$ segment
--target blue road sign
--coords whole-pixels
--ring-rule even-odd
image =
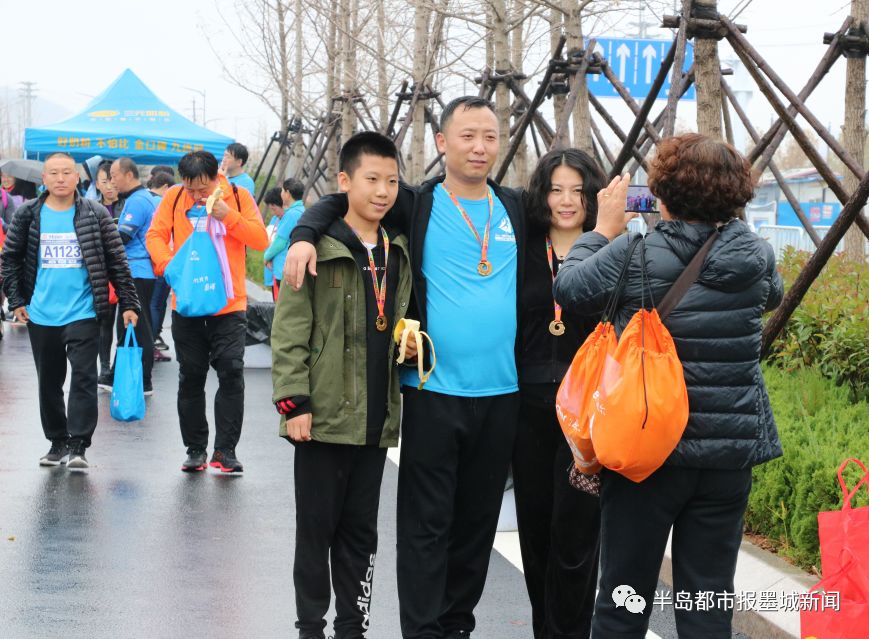
[[[625,86],[633,97],[638,100],[644,99],[648,93],[673,40],[605,38],[597,38],[596,52],[607,60],[614,73]],[[588,84],[590,92],[597,97],[619,97],[618,93],[603,74],[588,76]],[[687,71],[693,63],[694,54],[692,42],[687,42],[684,70]],[[659,95],[659,99],[665,99],[669,92],[671,75],[669,72],[667,78]],[[682,100],[696,100],[696,92],[693,85],[683,97]]]

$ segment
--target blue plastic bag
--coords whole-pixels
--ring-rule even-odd
[[[127,326],[124,345],[117,348],[110,411],[113,418],[119,421],[137,421],[143,419],[145,415],[145,405],[143,383],[142,348],[138,345],[132,321]]]
[[[221,268],[217,253],[207,227],[203,230],[196,230],[199,225],[194,225],[194,231],[178,250],[165,269],[164,276],[176,296],[176,312],[185,317],[211,316],[223,309],[228,302]]]

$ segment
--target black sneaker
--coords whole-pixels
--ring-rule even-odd
[[[58,466],[67,462],[68,450],[66,442],[58,442],[56,443],[52,443],[50,450],[45,455],[40,458],[39,463],[40,466]]]
[[[204,471],[207,467],[207,454],[205,450],[191,449],[188,452],[188,457],[182,465],[180,469],[184,472],[195,472]]]
[[[164,351],[169,349],[168,345],[163,341],[162,337],[159,336],[154,339],[154,348],[160,351]]]
[[[235,455],[235,451],[230,449],[216,449],[213,454],[210,464],[211,467],[219,469],[222,473],[243,473],[243,467]]]
[[[70,445],[69,450],[69,455],[67,463],[67,470],[84,470],[90,467],[85,455],[86,448],[82,442],[77,442]]]
[[[113,375],[109,373],[104,373],[99,376],[97,385],[99,390],[100,389],[108,392],[112,392],[113,383]]]
[[[154,349],[154,363],[161,362],[167,362],[172,361],[172,357],[164,354],[159,350]]]
[[[152,383],[147,383],[143,384],[143,394],[146,396],[152,396],[154,393],[154,391]]]

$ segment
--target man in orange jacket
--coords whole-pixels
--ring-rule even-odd
[[[181,432],[188,456],[181,469],[187,473],[206,469],[209,431],[205,410],[205,385],[209,364],[216,370],[219,382],[214,408],[216,432],[211,466],[224,472],[239,473],[244,469],[234,453],[242,428],[244,405],[243,357],[245,344],[247,303],[245,283],[246,246],[263,251],[268,245],[268,236],[254,199],[245,189],[235,189],[218,171],[218,161],[210,152],[196,151],[186,155],[179,161],[178,170],[182,184],[169,188],[155,214],[146,238],[146,245],[158,276],[162,275],[174,254],[172,246],[179,249],[196,228],[204,228],[206,218],[205,201],[219,186],[224,195],[213,204],[210,216],[226,226],[225,245],[235,295],[222,310],[212,316],[186,317],[176,312],[173,295],[172,332],[180,368],[178,398],[178,408]]]

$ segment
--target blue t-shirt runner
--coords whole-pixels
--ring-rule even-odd
[[[304,203],[300,200],[295,202],[285,210],[284,214],[281,218],[276,233],[276,238],[283,240],[284,246],[274,257],[272,261],[273,276],[279,280],[283,279],[283,270],[289,247],[290,234],[298,222],[301,216],[304,212]]]
[[[457,396],[478,397],[506,394],[518,391],[518,377],[515,360],[516,320],[517,251],[514,230],[504,205],[494,196],[488,256],[492,271],[487,277],[477,271],[482,248],[444,187],[440,184],[434,189],[431,215],[425,239],[422,268],[427,284],[427,330],[436,348],[437,366],[424,388],[429,391]],[[489,214],[489,203],[487,198],[480,200],[458,199],[482,239]],[[415,368],[404,368],[401,372],[401,384],[417,386],[420,380]]]
[[[92,290],[80,245],[75,232],[74,224],[75,206],[59,212],[43,204],[40,213],[40,238],[35,287],[27,311],[33,323],[46,326],[63,326],[78,321],[96,317]]]
[[[118,229],[122,236],[132,238],[124,244],[131,273],[133,278],[144,279],[154,279],[155,275],[150,257],[145,245],[146,234],[150,226],[156,206],[154,198],[148,190],[140,186],[128,195],[119,218]]]
[[[253,179],[245,172],[244,172],[232,177],[226,176],[229,183],[246,189],[253,197],[255,194],[255,184]]]

